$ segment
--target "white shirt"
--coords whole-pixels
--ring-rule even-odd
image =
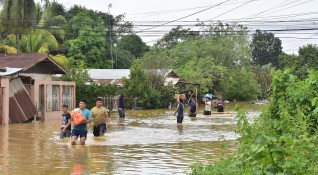
[[[211,101],[207,101],[209,102],[206,102],[205,107],[205,111],[211,111]]]

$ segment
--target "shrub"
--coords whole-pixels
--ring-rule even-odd
[[[239,112],[238,117],[237,132],[240,136],[239,140],[239,148],[234,154],[226,156],[228,157],[212,164],[194,166],[192,174],[280,174],[293,174],[297,175],[318,174],[318,164],[317,135],[316,137],[317,129],[318,105],[318,71],[310,71],[306,79],[300,80],[295,76],[290,74],[289,70],[284,72],[280,71],[274,73],[270,96],[270,101],[267,107],[260,115],[251,122],[244,112]]]

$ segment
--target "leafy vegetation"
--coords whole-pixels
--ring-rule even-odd
[[[278,71],[274,73],[273,82],[271,86],[270,102],[268,106],[259,117],[254,118],[252,123],[249,117],[244,113],[240,112],[238,116],[237,130],[235,131],[240,135],[239,142],[239,148],[234,154],[224,157],[219,161],[206,165],[194,165],[192,174],[286,174],[293,174],[297,175],[306,174],[318,174],[317,166],[318,154],[316,144],[317,146],[318,105],[317,101],[318,97],[318,72],[313,70],[308,72],[308,76],[302,80],[298,79],[295,75],[291,74],[292,70]]]

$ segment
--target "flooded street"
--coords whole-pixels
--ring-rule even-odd
[[[182,125],[176,125],[176,119],[173,115],[174,110],[154,110],[128,111],[126,119],[119,119],[116,112],[111,117],[112,126],[104,137],[94,138],[91,130],[89,133],[87,141],[85,146],[78,145],[74,146],[70,145],[69,139],[59,140],[59,134],[60,120],[44,123],[37,123],[17,124],[6,126],[1,126],[0,131],[0,139],[1,143],[0,150],[0,174],[30,174],[34,175],[51,174],[126,174],[185,174],[190,172],[190,165],[200,162],[204,163],[215,160],[222,155],[222,151],[229,152],[235,149],[235,140],[237,137],[234,132],[236,122],[234,109],[234,105],[228,105],[224,114],[213,113],[212,116],[203,116],[202,112],[195,118],[190,118],[186,116]],[[247,109],[250,115],[254,116],[258,114],[260,109],[260,105],[244,104],[242,108]],[[218,140],[223,137],[225,138],[226,142]],[[226,149],[222,150],[223,144],[227,145]]]

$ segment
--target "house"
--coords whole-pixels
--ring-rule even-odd
[[[130,69],[89,69],[87,70],[88,74],[92,80],[94,82],[98,84],[114,84],[117,86],[122,86],[123,82],[122,78],[124,77],[128,79],[130,78]]]
[[[130,78],[130,69],[88,69],[88,74],[92,80],[94,82],[98,84],[114,84],[118,86],[119,87],[123,86],[123,82],[122,78],[124,77],[128,79]],[[145,71],[145,72],[151,75],[162,75],[165,79],[164,86],[168,85],[170,82],[174,85],[178,83],[180,79],[175,72],[171,69],[152,69]]]
[[[52,78],[54,74],[64,74],[66,73],[65,69],[56,62],[47,54],[0,54],[0,88],[1,86],[0,95],[0,124],[18,123],[25,122],[36,117],[40,117],[42,121],[59,118],[57,117],[61,115],[60,109],[63,104],[67,104],[71,110],[75,105],[75,82],[55,81]]]

